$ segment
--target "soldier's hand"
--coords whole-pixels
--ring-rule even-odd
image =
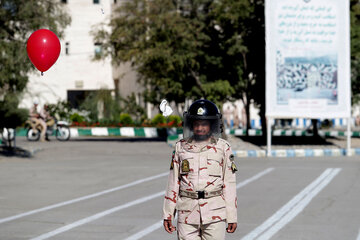
[[[228,233],[234,233],[237,227],[237,223],[228,223],[228,225],[227,229],[226,229]]]
[[[163,223],[164,227],[167,232],[171,234],[172,232],[176,231],[176,226],[175,228],[172,224],[172,221],[171,220],[167,220],[165,219]]]

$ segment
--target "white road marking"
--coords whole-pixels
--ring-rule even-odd
[[[334,169],[324,180],[303,199],[289,212],[273,226],[264,233],[258,239],[264,240],[269,239],[288,223],[294,219],[299,213],[303,211],[303,210],[317,194],[325,188],[340,171],[340,169]]]
[[[77,227],[93,221],[123,209],[131,207],[135,205],[149,201],[160,196],[164,196],[165,192],[166,191],[162,191],[157,193],[144,197],[138,199],[119,206],[109,209],[91,216],[86,218],[81,219],[77,221],[54,230],[52,231],[39,236],[31,239],[32,240],[40,240],[47,239],[51,237],[67,231]]]
[[[126,240],[138,240],[163,226],[162,222],[163,220],[160,221],[139,232],[125,239]],[[275,169],[273,168],[269,168],[257,174],[250,178],[243,181],[238,184],[237,184],[236,188],[238,189],[252,182],[269,173],[273,170]]]
[[[359,228],[359,232],[356,240],[360,240],[360,230]]]
[[[251,232],[241,239],[244,240],[252,240],[256,238],[264,240],[269,239],[283,227],[299,214],[319,192],[342,170],[340,169],[327,169],[314,181],[285,205],[263,223]]]
[[[60,207],[78,202],[89,199],[93,198],[106,194],[123,189],[139,184],[159,178],[163,177],[168,175],[168,171],[160,174],[145,178],[134,181],[130,183],[113,188],[96,193],[88,195],[74,199],[67,201],[55,204],[45,207],[33,210],[27,212],[12,216],[0,219],[0,224],[34,214],[45,211]]]
[[[269,173],[275,169],[273,168],[267,168],[267,169],[257,174],[252,177],[237,184],[236,188],[238,189],[246,185],[251,182],[252,182]]]
[[[149,234],[154,231],[162,227],[163,226],[163,222],[162,220],[158,222],[137,233],[125,239],[126,240],[136,240],[140,239],[148,234]]]

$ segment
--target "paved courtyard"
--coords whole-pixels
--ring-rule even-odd
[[[65,142],[52,141],[43,143],[30,143],[23,139],[18,139],[18,145],[39,150],[33,158],[0,157],[0,240],[32,239],[112,239],[176,239],[175,234],[169,235],[163,230],[161,220],[162,205],[172,150],[164,141],[129,141],[117,138],[89,139],[84,138]],[[227,239],[277,239],[284,240],[305,239],[326,240],[359,239],[360,219],[360,157],[328,157],[298,158],[246,158],[236,159],[239,170],[237,176],[238,198],[238,230],[233,234],[227,234]]]

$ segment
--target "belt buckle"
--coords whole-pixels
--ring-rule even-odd
[[[198,199],[204,199],[205,197],[205,192],[203,191],[197,191],[198,195]]]

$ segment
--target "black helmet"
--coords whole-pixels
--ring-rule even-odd
[[[217,107],[214,103],[210,101],[205,99],[195,101],[189,108],[188,111],[184,113],[184,118],[186,113],[187,114],[189,118],[196,119],[209,119],[207,120],[213,119],[217,119],[221,118],[221,115]]]
[[[210,101],[205,99],[201,99],[196,101],[192,103],[188,110],[184,112],[184,138],[194,137],[197,138],[193,131],[193,124],[194,120],[209,120],[211,126],[209,135],[207,137],[213,136],[215,137],[219,137],[222,130],[222,124],[221,120],[222,116],[217,107],[214,103]]]

